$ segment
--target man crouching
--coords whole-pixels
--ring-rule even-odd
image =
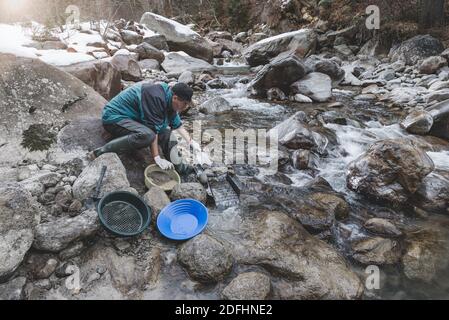
[[[172,148],[176,147],[176,142],[171,142],[171,136],[172,130],[176,130],[195,151],[201,151],[200,145],[193,141],[183,125],[179,114],[188,109],[193,97],[193,91],[187,84],[179,83],[172,88],[165,84],[143,84],[139,83],[126,89],[110,101],[104,108],[102,118],[104,128],[115,138],[104,146],[91,152],[89,156],[92,160],[106,153],[124,153],[149,147],[156,163],[163,170],[175,169],[181,174],[188,174],[188,166],[180,163],[179,159],[170,159],[178,152],[171,152]],[[164,160],[159,153],[159,145],[163,152]]]

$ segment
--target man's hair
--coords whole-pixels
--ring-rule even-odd
[[[172,88],[172,92],[182,100],[185,101],[190,102],[192,101],[193,93],[193,89],[188,86],[187,84],[183,83],[178,83]]]

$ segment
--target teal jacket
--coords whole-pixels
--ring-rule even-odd
[[[143,124],[153,130],[158,134],[169,126],[174,130],[178,129],[182,126],[182,122],[178,113],[173,110],[172,105],[172,101],[173,93],[167,84],[163,83],[161,84],[137,84],[126,89],[110,101],[103,110],[102,120],[104,124],[110,124],[117,123],[126,119],[130,119]]]

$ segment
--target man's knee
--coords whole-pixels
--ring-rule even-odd
[[[155,134],[151,133],[147,133],[139,132],[139,133],[132,134],[130,138],[131,142],[135,145],[135,147],[139,149],[149,147],[153,143],[156,136]]]

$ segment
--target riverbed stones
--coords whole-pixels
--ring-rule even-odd
[[[416,193],[416,197],[414,199],[414,203],[419,207],[429,212],[439,213],[446,214],[449,207],[449,173],[446,171],[437,169],[430,174],[424,178],[423,182]]]
[[[272,88],[267,91],[267,96],[268,100],[273,101],[283,101],[287,100],[287,96],[286,95],[281,89],[277,88]]]
[[[422,74],[432,74],[436,73],[439,69],[448,65],[448,61],[444,58],[440,56],[433,56],[424,60],[420,66],[419,69]]]
[[[157,218],[159,214],[166,206],[170,204],[170,200],[165,191],[158,187],[153,186],[144,196],[143,198],[144,200],[151,209],[152,211],[152,221],[157,221]]]
[[[367,220],[364,225],[364,228],[370,232],[376,234],[383,236],[387,236],[397,237],[402,235],[402,232],[390,221],[386,219],[378,218],[374,218]]]
[[[437,275],[447,269],[449,257],[447,232],[442,230],[437,224],[433,226],[429,226],[408,234],[405,241],[406,243],[405,253],[402,258],[402,262],[404,273],[409,280],[422,281],[431,284]]]
[[[0,284],[0,300],[9,301],[18,300],[22,300],[24,297],[24,290],[27,280],[25,277],[18,277],[14,279],[13,279],[6,283],[2,284]]]
[[[195,82],[195,78],[192,72],[190,71],[184,71],[186,72],[182,73],[178,79],[178,82],[181,82],[190,85],[194,83]]]
[[[207,199],[207,193],[203,186],[199,183],[181,183],[174,188],[170,195],[170,199],[173,201],[184,199],[194,199],[199,201],[205,204]]]
[[[256,272],[249,272],[238,275],[235,279],[234,278],[231,282],[222,292],[222,297],[227,300],[266,300],[271,290],[271,281],[270,277],[262,273]]]
[[[434,123],[429,133],[434,136],[449,140],[449,100],[446,100],[429,107],[425,110],[432,115]]]
[[[97,212],[94,210],[89,210],[74,218],[67,219],[66,217],[61,218],[51,222],[41,224],[36,227],[33,247],[39,250],[56,253],[68,247],[72,242],[92,236],[99,230],[100,226]]]
[[[142,43],[143,39],[143,36],[142,36],[136,32],[129,30],[121,30],[120,33],[121,37],[126,44],[129,45],[137,45],[141,43]]]
[[[375,237],[371,238],[367,238],[354,241],[351,244],[351,248],[353,252],[353,258],[357,261],[363,264],[368,265],[388,265],[395,264],[400,261],[401,256],[401,252],[399,242],[395,240],[379,237]]]
[[[423,135],[429,133],[434,123],[433,118],[431,114],[425,111],[415,111],[408,115],[405,120],[401,123],[401,127],[408,131],[409,133]]]
[[[192,279],[206,283],[213,283],[221,280],[230,273],[233,265],[233,259],[227,248],[222,243],[208,235],[203,234],[191,240],[190,240],[181,246],[178,251],[178,260],[182,266],[184,266]]]

